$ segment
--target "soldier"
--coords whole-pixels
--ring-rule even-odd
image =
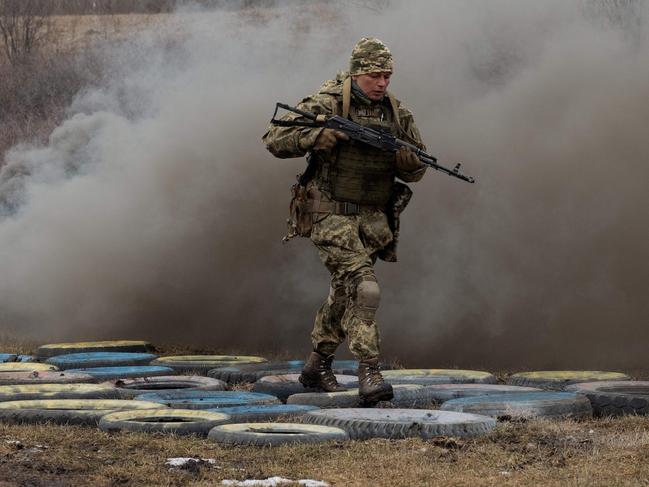
[[[299,380],[306,387],[316,387],[328,392],[345,391],[337,382],[331,368],[335,350],[348,337],[350,350],[359,362],[359,395],[367,403],[393,399],[392,386],[384,382],[379,366],[380,342],[375,315],[379,304],[380,292],[373,266],[377,258],[394,262],[399,218],[391,218],[390,206],[396,193],[411,195],[409,189],[394,178],[407,182],[420,181],[427,168],[410,149],[403,148],[395,154],[350,141],[345,133],[328,128],[292,127],[271,126],[263,139],[269,151],[278,158],[300,157],[309,154],[309,170],[313,174],[306,186],[311,227],[310,238],[317,248],[322,261],[331,274],[331,284],[328,297],[317,313],[312,334],[313,351],[308,358]],[[326,81],[317,93],[303,99],[298,108],[317,114],[341,115],[365,126],[385,130],[425,150],[411,113],[387,90],[393,70],[393,58],[388,48],[377,38],[362,38],[353,49],[348,73],[339,73],[335,80]],[[290,112],[283,118],[290,121],[301,117]]]

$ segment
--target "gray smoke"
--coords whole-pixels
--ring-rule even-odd
[[[309,8],[228,12],[181,12],[165,24],[106,54],[106,82],[81,92],[46,147],[17,147],[9,153],[0,177],[0,320],[9,331],[38,340],[132,337],[213,349],[305,354],[313,316],[327,292],[327,274],[307,240],[281,245],[289,188],[305,161],[273,159],[260,142],[275,101],[295,103],[345,66],[352,46],[363,35],[376,35],[390,46],[397,61],[391,89],[413,110],[428,149],[449,166],[460,160],[479,183],[471,185],[431,172],[413,187],[416,195],[404,216],[399,263],[376,266],[383,293],[379,318],[386,355],[409,365],[480,367],[634,367],[642,357],[649,309],[644,290],[649,279],[646,180],[649,175],[646,121],[649,115],[648,10],[644,1],[452,1],[380,3],[330,2]]]

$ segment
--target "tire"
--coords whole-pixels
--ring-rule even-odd
[[[147,365],[158,357],[157,355],[144,353],[118,352],[92,352],[88,353],[79,353],[59,355],[46,360],[46,363],[56,366],[61,370],[71,369],[109,367],[120,366],[134,366]]]
[[[457,383],[472,383],[493,384],[497,383],[497,378],[489,372],[468,370],[450,369],[397,369],[382,372],[386,382],[393,384],[408,384],[427,385]]]
[[[207,374],[210,377],[216,378],[231,383],[255,382],[263,377],[271,375],[300,374],[305,362],[302,360],[292,360],[294,361],[271,362],[256,364],[243,365],[236,367],[227,367],[210,370]],[[358,367],[358,362],[349,360],[333,361],[332,368],[335,374],[348,375],[357,375]]]
[[[15,354],[4,353],[0,353],[0,363],[13,362],[15,362],[17,358],[17,355]]]
[[[560,392],[528,392],[530,393],[508,394],[468,397],[446,401],[441,406],[440,410],[463,412],[490,416],[502,420],[522,418],[584,418],[592,416],[592,407],[586,397],[574,393]]]
[[[23,372],[46,371],[56,371],[59,369],[57,367],[49,364],[32,362],[9,362],[7,363],[0,363],[0,373],[11,372]]]
[[[184,391],[183,390],[166,393],[149,393],[138,395],[135,399],[141,401],[148,401],[160,403],[172,408],[189,409],[212,409],[224,407],[228,407],[248,405],[271,404],[279,404],[278,398],[270,395],[250,392],[234,391]]]
[[[90,368],[68,369],[68,372],[75,373],[82,373],[90,375],[94,377],[95,381],[99,382],[114,379],[119,379],[171,375],[176,372],[169,367],[153,366],[134,366],[130,367],[126,366],[124,367],[106,367]]]
[[[439,384],[435,385],[426,386],[425,390],[429,392],[432,401],[439,404],[449,400],[466,397],[482,396],[487,395],[516,393],[529,392],[542,392],[542,390],[537,388],[494,384]]]
[[[0,386],[10,385],[31,384],[58,384],[85,383],[96,382],[95,378],[87,374],[74,373],[59,371],[34,371],[32,372],[4,372],[0,373]]]
[[[315,406],[305,405],[297,405],[276,404],[272,405],[264,405],[242,406],[230,407],[215,409],[211,409],[208,411],[220,412],[227,414],[231,417],[231,423],[271,422],[275,422],[279,420],[301,417],[308,412],[321,409]]]
[[[112,386],[93,384],[29,384],[27,385],[14,385],[0,386],[0,402],[13,401],[55,399],[119,399],[119,392]]]
[[[589,400],[596,416],[617,416],[630,414],[643,415],[649,414],[649,381],[601,381],[597,382],[581,383],[567,386],[565,390],[585,395]]]
[[[363,440],[373,438],[381,438],[398,439],[410,437],[418,437],[426,439],[439,436],[476,437],[487,433],[495,427],[496,421],[492,418],[477,415],[434,410],[386,409],[353,408],[349,409],[331,409],[311,412],[306,414],[302,419],[307,423],[317,424],[337,427],[346,430],[351,439]]]
[[[287,404],[300,404],[317,406],[321,408],[357,408],[363,406],[358,389],[352,389],[345,392],[338,392],[330,393],[322,392],[293,394],[287,400]],[[407,384],[393,385],[394,397],[390,402],[395,408],[412,408],[429,406],[433,401],[428,393],[423,386]]]
[[[71,342],[65,343],[46,344],[38,348],[35,354],[37,358],[43,360],[57,355],[77,353],[100,352],[122,352],[145,353],[154,351],[153,347],[149,342],[128,340],[121,340],[119,341]]]
[[[226,387],[226,383],[217,379],[200,376],[158,376],[154,377],[127,378],[108,381],[104,384],[114,385],[119,393],[122,399],[131,399],[139,395],[152,392],[163,393],[168,393],[180,391],[223,391]]]
[[[343,429],[324,426],[307,424],[277,423],[242,423],[240,424],[228,424],[215,427],[209,433],[208,438],[218,443],[232,445],[276,446],[285,444],[306,443],[318,443],[330,441],[342,441],[350,439],[348,435]]]
[[[217,355],[186,355],[182,356],[171,356],[161,357],[153,361],[151,365],[157,365],[171,367],[179,373],[195,373],[205,375],[211,370],[216,368],[236,366],[244,364],[254,364],[267,362],[266,358],[255,356],[239,356]]]
[[[162,409],[161,405],[157,403],[138,401],[115,400],[71,399],[61,400],[44,400],[0,402],[0,421],[15,423],[40,423],[49,422],[59,424],[97,425],[102,416],[112,412],[133,409]]]
[[[224,413],[182,409],[155,409],[153,410],[132,410],[110,413],[101,417],[98,425],[101,430],[108,432],[112,432],[124,430],[136,432],[157,433],[156,432],[180,435],[196,435],[207,436],[210,430],[216,426],[230,422],[230,416]]]
[[[252,390],[255,392],[267,393],[278,397],[281,401],[285,402],[290,395],[308,392],[323,392],[319,389],[315,388],[305,388],[298,380],[300,374],[286,374],[282,375],[273,375],[263,377],[253,384]],[[338,382],[343,386],[350,388],[358,388],[358,377],[349,375],[336,375]]]
[[[506,381],[511,385],[535,387],[551,390],[564,390],[567,385],[583,382],[631,380],[626,374],[615,372],[589,371],[533,371],[514,374]]]
[[[15,361],[20,362],[35,362],[36,360],[36,358],[34,356],[30,355],[18,355]]]

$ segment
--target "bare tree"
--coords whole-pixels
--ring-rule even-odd
[[[0,0],[0,39],[4,53],[11,64],[18,64],[45,42],[51,31],[51,11],[53,3],[49,0]]]

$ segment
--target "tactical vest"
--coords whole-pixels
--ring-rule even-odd
[[[337,155],[330,168],[329,175],[329,187],[333,200],[380,206],[385,206],[392,192],[396,174],[395,157],[393,153],[382,151],[354,141],[338,144]],[[343,113],[348,110],[349,118],[361,125],[388,132],[394,135],[399,135],[399,127],[393,112],[392,103],[374,103],[370,105],[354,103],[343,107]]]

